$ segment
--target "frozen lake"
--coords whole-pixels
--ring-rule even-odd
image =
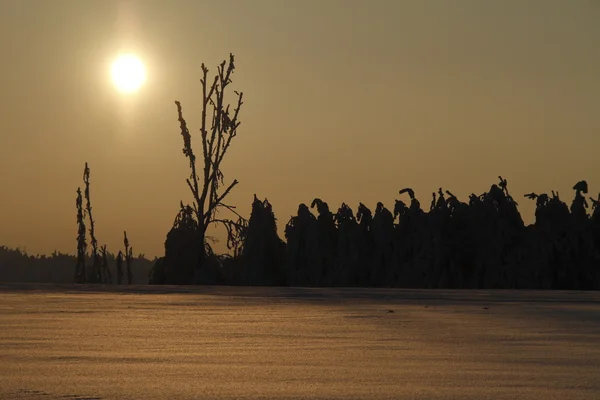
[[[565,292],[467,291],[197,287],[154,287],[108,288],[28,284],[0,284],[0,399],[418,399],[600,399],[600,293]]]

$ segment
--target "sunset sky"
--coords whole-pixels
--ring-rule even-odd
[[[379,200],[391,209],[400,189],[412,186],[424,207],[428,207],[432,192],[441,186],[466,201],[469,194],[486,192],[500,174],[506,178],[527,224],[533,222],[533,202],[522,197],[524,193],[557,191],[570,205],[574,183],[585,178],[594,197],[600,188],[600,0],[432,0],[428,1],[248,0],[231,1],[171,0],[0,0],[0,245],[25,248],[29,253],[76,252],[75,190],[81,185],[84,162],[90,162],[94,213],[98,241],[116,252],[122,246],[122,231],[126,229],[136,254],[162,255],[165,237],[182,201],[192,202],[184,179],[189,175],[173,100],[181,100],[193,137],[199,127],[201,62],[216,71],[215,66],[233,52],[237,68],[231,88],[245,92],[240,129],[223,167],[227,180],[240,180],[228,200],[248,216],[254,193],[272,202],[282,238],[284,226],[299,204],[320,196],[335,212],[343,200],[355,210],[359,200],[373,209]],[[110,63],[122,52],[136,53],[145,63],[148,78],[139,91],[126,95],[116,90],[110,79]]]

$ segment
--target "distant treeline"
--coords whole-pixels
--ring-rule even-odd
[[[203,263],[198,263],[197,225],[191,206],[182,207],[165,242],[165,256],[157,260],[150,277],[153,284],[220,284],[253,285],[400,287],[415,288],[518,288],[541,289],[600,289],[600,199],[586,199],[587,183],[583,180],[574,186],[575,195],[570,207],[554,191],[550,194],[526,194],[524,201],[536,201],[535,223],[526,227],[517,208],[518,204],[509,193],[506,180],[500,178],[500,182],[481,195],[472,194],[467,202],[461,201],[450,192],[440,189],[432,194],[430,206],[426,212],[410,188],[399,191],[409,201],[397,200],[392,211],[379,202],[373,212],[363,204],[359,204],[356,215],[348,205],[342,204],[337,212],[332,212],[326,202],[316,198],[309,207],[301,203],[296,214],[285,226],[286,243],[279,237],[271,204],[255,197],[250,218],[236,236],[230,231],[229,244],[233,251],[232,256],[217,256],[210,250],[209,242],[205,243],[206,255]]]
[[[19,249],[11,249],[4,246],[0,246],[0,282],[25,282],[48,283],[73,283],[75,279],[75,268],[77,261],[77,257],[73,255],[57,252],[55,252],[48,256],[44,255],[30,255]],[[133,283],[140,284],[148,284],[148,275],[155,260],[149,260],[142,255],[134,258],[132,271],[133,277]],[[117,276],[116,259],[113,254],[107,254],[108,266],[113,276]],[[88,263],[92,262],[88,256]]]

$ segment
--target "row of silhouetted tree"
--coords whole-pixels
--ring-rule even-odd
[[[229,60],[224,60],[211,78],[207,67],[202,63],[201,91],[202,101],[199,132],[192,137],[180,102],[176,101],[177,119],[183,144],[182,152],[189,166],[189,175],[185,180],[191,195],[191,204],[180,203],[180,209],[166,238],[164,257],[158,258],[148,276],[151,284],[231,284],[254,285],[404,287],[419,288],[507,288],[600,289],[600,198],[587,200],[588,184],[582,180],[574,186],[575,195],[570,207],[560,199],[558,193],[524,195],[536,202],[535,223],[526,227],[503,178],[487,192],[462,201],[450,192],[440,189],[433,193],[429,207],[423,208],[412,189],[401,189],[392,210],[378,202],[373,211],[361,202],[355,212],[345,203],[335,212],[323,199],[315,198],[310,206],[301,203],[296,214],[285,226],[285,241],[278,235],[276,219],[270,203],[255,196],[250,217],[245,220],[226,199],[238,181],[225,181],[222,163],[239,130],[243,93],[230,89],[235,69],[234,55],[230,54]],[[89,170],[87,163],[84,171],[85,195],[78,190],[77,205],[78,239],[76,281],[82,283],[108,283],[112,281],[106,258],[106,246],[99,247],[95,235],[89,192]],[[215,224],[225,227],[230,255],[217,255],[212,251],[208,227]],[[131,250],[125,233],[125,252],[119,256],[131,257]],[[92,264],[86,264],[88,247],[87,232],[90,240]],[[224,211],[237,215],[237,220],[222,217]]]
[[[397,200],[392,211],[379,202],[373,212],[361,203],[355,212],[345,203],[335,212],[321,199],[315,199],[309,207],[301,203],[296,214],[285,226],[285,242],[278,236],[275,216],[270,203],[254,198],[250,217],[236,241],[229,243],[234,255],[217,257],[206,243],[208,258],[198,269],[194,255],[196,222],[190,209],[183,208],[167,238],[165,257],[159,259],[151,274],[151,283],[187,284],[192,283],[209,283],[304,286],[352,286],[430,288],[515,288],[548,289],[600,289],[600,199],[591,199],[591,208],[585,196],[588,190],[586,181],[581,181],[574,186],[575,196],[569,207],[557,194],[526,194],[526,198],[536,202],[535,224],[525,226],[515,200],[509,193],[506,180],[500,178],[500,182],[481,195],[472,194],[467,202],[460,200],[450,192],[441,189],[433,193],[429,207],[424,209],[410,188],[401,190],[399,194],[407,198]]]

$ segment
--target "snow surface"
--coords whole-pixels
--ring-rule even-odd
[[[106,287],[28,284],[0,284],[0,399],[458,399],[600,399],[600,294],[576,292],[399,290],[218,287]]]

